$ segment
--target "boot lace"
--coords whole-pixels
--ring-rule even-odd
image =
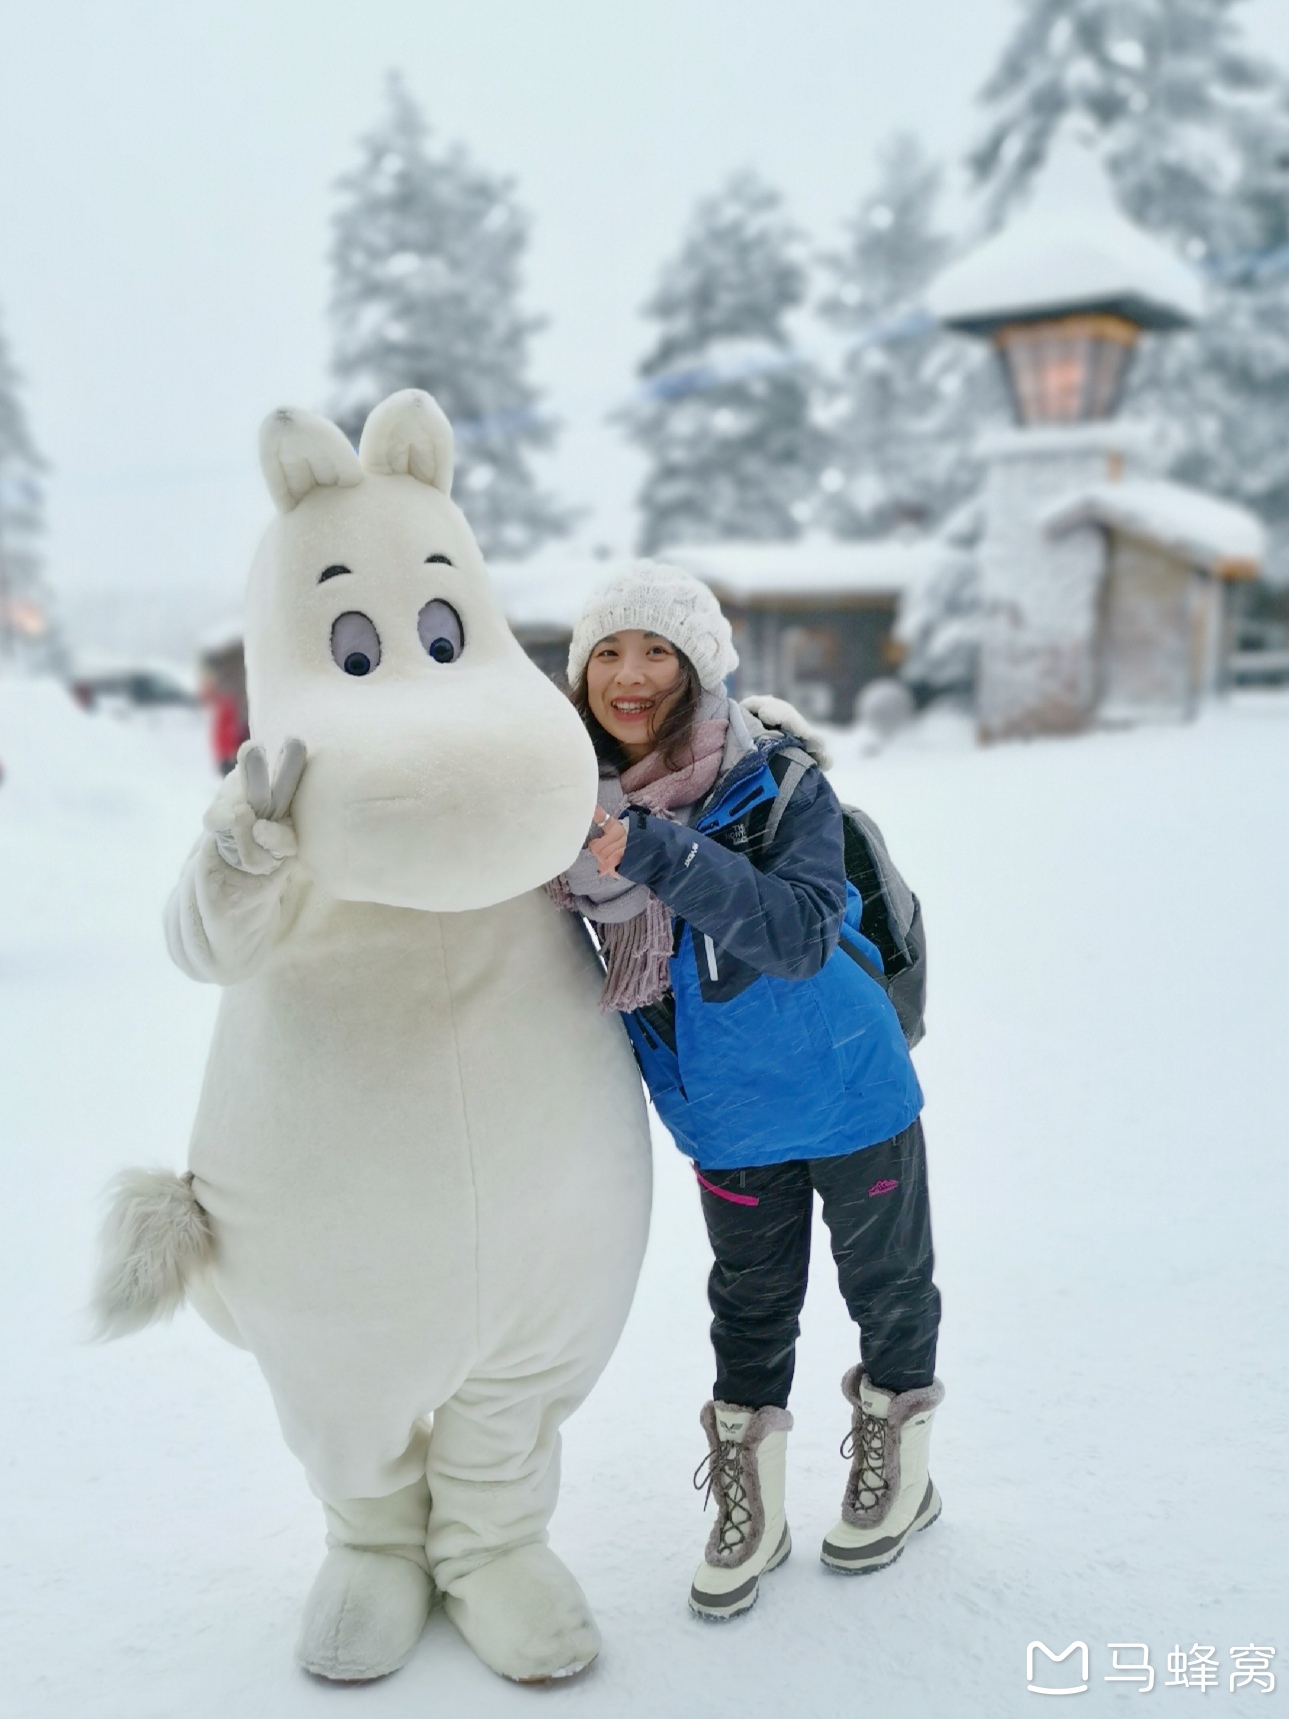
[[[719,1544],[723,1551],[732,1551],[743,1545],[749,1536],[752,1513],[743,1482],[740,1462],[741,1444],[733,1440],[720,1440],[698,1466],[693,1477],[694,1490],[704,1490],[704,1511],[714,1495],[717,1502],[720,1527]]]
[[[886,1473],[887,1440],[889,1428],[886,1420],[869,1414],[861,1405],[856,1405],[852,1428],[840,1445],[840,1454],[852,1463],[851,1485],[855,1507],[861,1510],[871,1510],[881,1501],[889,1489],[890,1483]]]

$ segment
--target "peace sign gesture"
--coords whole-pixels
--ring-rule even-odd
[[[282,748],[271,781],[266,755],[262,745],[255,743],[244,749],[239,761],[248,803],[256,818],[279,823],[288,811],[302,775],[307,755],[304,743],[296,738],[288,738]]]
[[[298,738],[286,739],[271,778],[264,748],[257,743],[244,747],[228,792],[219,796],[207,817],[207,827],[212,831],[219,856],[232,868],[255,875],[266,875],[297,854],[296,836],[288,814],[306,763],[306,747]]]

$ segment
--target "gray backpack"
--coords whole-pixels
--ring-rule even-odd
[[[842,948],[885,990],[893,1005],[910,1048],[918,1044],[925,1034],[926,968],[926,943],[919,902],[895,867],[878,826],[859,808],[842,804],[846,875],[862,898],[861,932],[881,953],[884,972],[843,941]],[[761,835],[763,846],[770,844],[793,793],[815,760],[801,748],[787,746],[774,753],[769,766],[778,786],[778,795],[770,805]]]

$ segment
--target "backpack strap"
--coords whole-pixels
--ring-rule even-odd
[[[784,747],[774,754],[770,766],[778,787],[778,793],[770,808],[769,815],[762,834],[763,848],[771,845],[791,797],[808,771],[815,766],[815,761],[804,749],[796,747]],[[773,768],[779,759],[788,760],[787,766],[781,777]]]

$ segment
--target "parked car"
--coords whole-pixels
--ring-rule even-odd
[[[169,664],[148,663],[142,664],[105,666],[77,671],[68,682],[72,695],[84,709],[91,711],[101,708],[124,710],[170,706],[193,708],[200,702],[192,679],[179,668]]]

